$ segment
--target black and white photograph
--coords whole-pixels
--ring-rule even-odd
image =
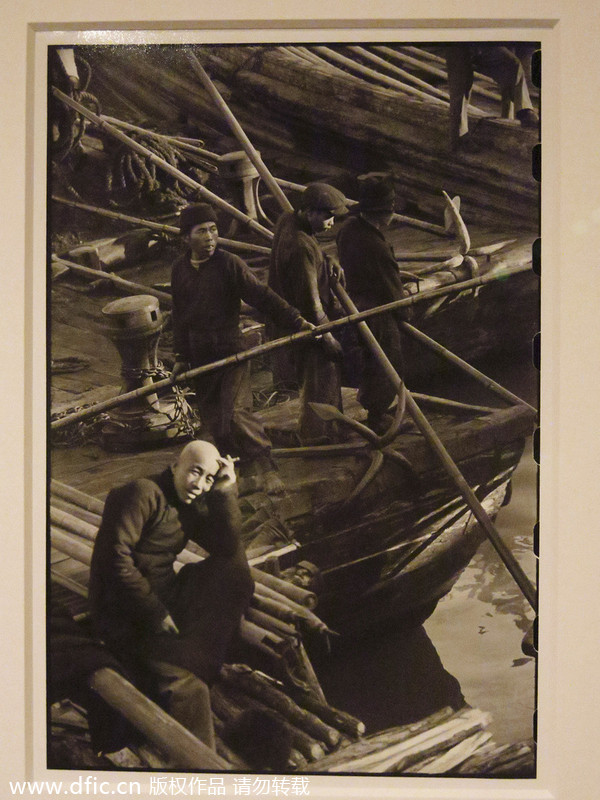
[[[397,777],[536,779],[538,644],[538,450],[540,291],[540,167],[543,46],[535,39],[300,39],[279,32],[278,40],[241,42],[66,43],[47,47],[47,699],[47,769],[285,775],[291,788],[310,775],[393,775]]]
[[[599,185],[597,15],[588,0],[478,0],[389,3],[385,0],[260,4],[250,0],[224,0],[214,8],[180,0],[23,1],[3,10],[2,43],[2,367],[2,658],[0,662],[0,777],[5,797],[303,796],[321,800],[595,800],[598,793],[597,610],[597,461]]]

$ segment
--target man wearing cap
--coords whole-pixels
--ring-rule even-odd
[[[390,222],[394,213],[395,194],[393,184],[388,177],[379,173],[370,173],[359,178],[359,213],[346,220],[338,233],[337,244],[339,259],[345,275],[347,291],[360,311],[402,299],[406,294],[392,247],[387,241],[383,232]],[[395,390],[369,349],[360,340],[357,350],[360,367],[360,384],[358,399],[367,412],[367,423],[378,435],[386,431],[393,419],[387,412],[396,396]],[[402,317],[400,312],[376,315],[368,320],[368,325],[400,376],[404,374],[401,341],[398,319]]]
[[[269,274],[269,286],[301,312],[304,318],[315,325],[323,324],[339,314],[339,308],[331,287],[331,271],[328,260],[315,236],[333,226],[335,216],[347,213],[346,199],[340,191],[325,183],[315,182],[308,185],[302,194],[299,209],[293,212],[284,212],[277,222],[272,245]],[[341,408],[341,345],[329,332],[318,341],[309,343],[296,349],[295,354],[298,379],[301,389],[301,408],[297,435],[302,445],[324,444],[336,435],[331,423],[321,420],[309,406],[311,402],[325,403]]]
[[[171,281],[173,302],[173,330],[176,361],[173,371],[174,376],[187,368],[200,366],[240,352],[243,348],[239,325],[242,300],[266,315],[285,331],[294,332],[313,327],[290,305],[273,291],[259,282],[241,258],[218,247],[217,216],[212,206],[202,203],[185,207],[180,213],[180,232],[190,248],[173,264]],[[252,462],[262,474],[264,490],[270,493],[284,490],[270,455],[271,444],[259,419],[252,411],[249,361],[231,366],[196,378],[194,384],[204,434],[212,438],[221,450],[238,454],[243,461]]]

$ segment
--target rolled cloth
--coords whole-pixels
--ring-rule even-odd
[[[184,207],[180,213],[179,223],[180,235],[187,235],[195,226],[207,222],[217,222],[216,212],[212,206],[206,203],[202,203]]]

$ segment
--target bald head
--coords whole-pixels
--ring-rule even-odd
[[[221,467],[219,451],[213,444],[205,441],[196,440],[187,444],[182,450],[172,468],[175,489],[178,497],[181,502],[188,504],[212,488],[215,478]]]

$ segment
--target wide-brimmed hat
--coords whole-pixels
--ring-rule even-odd
[[[179,229],[181,235],[186,235],[197,225],[207,222],[217,222],[217,216],[214,208],[209,203],[199,203],[201,204],[189,205],[181,210],[179,218]]]
[[[342,192],[329,184],[321,182],[314,182],[308,184],[301,196],[301,208],[322,211],[329,211],[332,216],[340,216],[348,212],[347,200]]]
[[[358,177],[359,195],[359,208],[361,211],[374,212],[394,212],[396,196],[394,185],[390,176],[382,173],[369,173]]]

